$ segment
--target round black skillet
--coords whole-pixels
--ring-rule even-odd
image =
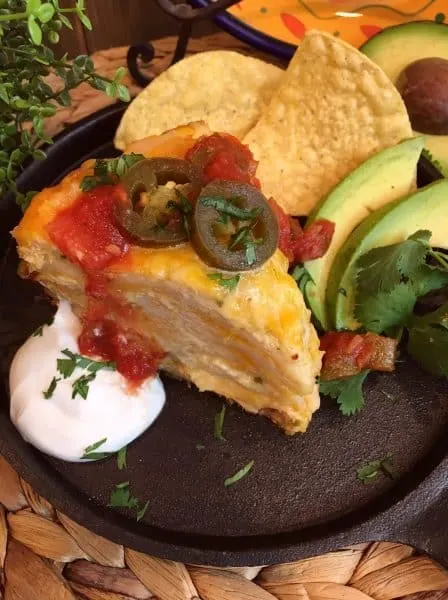
[[[425,374],[417,365],[406,359],[394,375],[376,375],[368,378],[366,407],[357,417],[344,418],[333,402],[325,401],[306,434],[288,438],[264,418],[248,415],[236,407],[228,408],[224,429],[226,441],[214,440],[214,418],[223,401],[213,394],[201,394],[193,387],[164,377],[168,403],[153,427],[128,448],[128,470],[119,473],[115,458],[89,465],[72,464],[48,458],[25,443],[10,422],[8,414],[7,375],[11,359],[18,346],[52,311],[38,285],[20,280],[16,274],[17,256],[8,233],[21,216],[10,198],[0,201],[0,245],[5,254],[0,281],[0,340],[3,381],[0,399],[0,451],[37,491],[78,522],[111,539],[144,552],[185,562],[224,565],[250,565],[283,562],[369,540],[391,540],[413,544],[448,566],[448,438],[448,382]],[[112,136],[124,108],[118,105],[99,112],[58,137],[44,162],[30,165],[19,183],[25,189],[38,189],[53,184],[87,157],[103,157],[113,155]],[[148,512],[139,524],[132,515],[107,508],[110,493],[115,484],[129,480],[134,494],[143,501],[149,500]],[[397,479],[379,478],[367,485],[356,480],[356,470],[365,462],[392,453]],[[232,487],[224,488],[224,479],[254,459],[253,472]],[[437,178],[438,173],[423,161],[418,171],[421,185]]]

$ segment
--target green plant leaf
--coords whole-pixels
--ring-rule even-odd
[[[42,23],[48,23],[53,17],[55,13],[55,9],[53,5],[48,2],[46,2],[40,6],[36,12],[37,19],[38,18],[41,22]]]
[[[42,42],[42,31],[33,14],[28,17],[27,25],[28,23],[28,31],[32,41],[36,45],[40,45]]]
[[[81,12],[78,12],[78,16],[80,20],[86,29],[90,31],[93,29],[92,24],[90,20],[85,13]]]
[[[27,3],[27,12],[30,13],[37,13],[41,5],[41,0],[27,0],[26,5]]]
[[[68,28],[68,29],[73,30],[73,26],[68,18],[64,15],[60,13],[58,17],[63,25]]]

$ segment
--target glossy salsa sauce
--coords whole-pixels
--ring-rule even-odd
[[[119,186],[106,185],[81,193],[71,206],[60,212],[48,227],[50,237],[67,259],[81,267],[87,276],[86,293],[88,300],[87,310],[82,320],[82,329],[78,342],[81,354],[115,362],[118,370],[130,383],[136,385],[157,373],[160,364],[166,353],[154,342],[149,341],[135,331],[121,327],[110,315],[132,310],[123,306],[109,294],[107,278],[104,274],[104,269],[126,256],[130,246],[129,242],[118,227],[115,216],[116,209],[123,200],[124,190]],[[129,322],[132,323],[132,315],[128,314]]]

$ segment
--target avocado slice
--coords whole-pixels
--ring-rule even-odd
[[[448,60],[448,24],[429,21],[416,21],[387,28],[370,38],[360,49],[364,54],[381,67],[395,85],[402,71],[410,64],[420,59],[427,58],[443,58]],[[448,135],[431,135],[425,134],[426,138],[425,146],[437,162],[444,176],[448,176]]]
[[[380,247],[402,242],[418,230],[426,229],[432,231],[431,246],[448,249],[448,179],[442,179],[431,184],[404,198],[400,199],[372,214],[352,233],[336,257],[329,277],[327,289],[327,307],[332,326],[338,330],[354,330],[360,327],[354,316],[355,283],[355,263],[359,257],[373,248]]]
[[[328,277],[334,260],[339,250],[353,229],[372,212],[389,203],[408,194],[415,189],[416,171],[417,163],[424,144],[424,138],[420,137],[406,140],[375,155],[359,166],[331,191],[315,208],[307,220],[307,225],[319,219],[327,219],[335,222],[335,230],[331,244],[326,253],[322,258],[306,262],[305,266],[312,279],[305,288],[306,298],[314,316],[324,330],[329,330],[329,325],[325,300]]]

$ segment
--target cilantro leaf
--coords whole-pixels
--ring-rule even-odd
[[[357,479],[363,483],[367,483],[373,480],[381,473],[392,479],[395,477],[393,466],[393,459],[390,453],[386,457],[370,461],[366,463],[361,467],[357,469]]]
[[[313,281],[311,276],[307,270],[303,265],[296,265],[292,271],[291,276],[295,279],[300,290],[304,295],[305,289],[309,281]]]
[[[319,388],[321,393],[337,400],[341,412],[346,416],[351,416],[359,412],[364,407],[364,399],[362,389],[364,381],[370,371],[364,370],[357,374],[347,378],[324,381],[320,380]]]
[[[111,494],[108,506],[110,507],[125,508],[137,508],[139,503],[138,499],[132,496],[129,487],[129,482],[125,482],[116,485]]]
[[[102,445],[107,441],[107,437],[106,437],[88,446],[84,449],[84,455],[88,454],[95,451]]]
[[[254,460],[251,460],[251,461],[233,475],[225,479],[224,484],[225,488],[235,484],[237,482],[246,476],[251,470],[254,464]]]
[[[215,415],[214,428],[214,435],[215,439],[225,441],[223,434],[223,428],[226,411],[226,406],[227,405],[223,404],[221,411]]]
[[[45,399],[49,399],[52,397],[57,385],[57,384],[60,380],[59,378],[53,377],[52,381],[51,381],[47,390],[43,391],[43,395]]]
[[[127,446],[123,446],[118,452],[117,457],[117,464],[118,468],[120,471],[126,468],[127,468]]]
[[[76,360],[72,358],[68,358],[66,359],[57,359],[57,368],[58,372],[62,375],[64,379],[70,377],[73,373],[76,367]]]
[[[228,216],[238,220],[248,221],[256,219],[261,213],[263,209],[260,207],[249,209],[240,208],[236,203],[240,198],[226,198],[222,196],[203,196],[200,200],[201,205],[213,208],[222,215],[228,215]]]
[[[140,154],[131,153],[129,154],[122,154],[120,157],[111,159],[100,159],[95,161],[94,170],[94,174],[91,176],[85,176],[80,185],[82,191],[86,192],[101,185],[113,185],[123,176],[128,169],[138,162],[145,158]]]
[[[444,267],[446,260],[439,253],[432,250],[429,244],[431,232],[424,230],[419,230],[403,242],[373,249],[361,256],[356,263],[355,317],[369,331],[380,333],[394,327],[403,325],[412,314],[418,298],[433,290],[441,288],[448,284],[448,269]],[[435,258],[443,267],[427,265],[426,260],[430,257]]]
[[[217,282],[221,286],[226,288],[232,291],[236,288],[240,280],[240,275],[236,275],[232,277],[225,277],[220,273],[213,273],[208,275],[208,278]]]
[[[408,279],[415,278],[421,266],[425,263],[428,247],[427,243],[431,234],[427,231],[419,231],[403,242],[372,249],[357,259],[356,266],[358,270],[356,277],[357,291],[364,295],[374,295],[380,292],[389,292],[398,284]]]
[[[75,399],[77,395],[80,395],[84,400],[87,399],[88,394],[89,390],[89,384],[94,380],[96,376],[95,372],[83,375],[74,381],[72,388],[72,399]]]
[[[137,522],[141,520],[144,516],[147,510],[149,505],[149,501],[147,501],[144,506],[141,507],[137,512],[136,518]]]
[[[387,292],[380,292],[374,295],[356,295],[355,313],[356,319],[369,331],[380,333],[385,331],[392,327],[402,325],[413,311],[417,298],[416,294],[410,291],[408,283],[399,283],[391,290]]]

